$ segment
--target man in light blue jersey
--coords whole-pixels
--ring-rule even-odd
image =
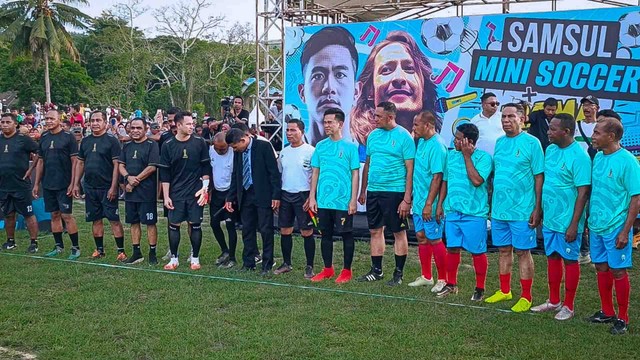
[[[375,113],[376,129],[371,132],[367,139],[367,156],[363,172],[363,178],[359,198],[360,203],[367,206],[367,218],[371,236],[370,240],[372,265],[371,270],[366,274],[362,276],[357,280],[369,282],[383,279],[382,260],[385,248],[384,231],[385,227],[393,233],[395,241],[394,248],[396,264],[393,277],[387,284],[393,287],[402,283],[403,271],[408,251],[408,245],[406,232],[407,226],[406,218],[409,214],[411,209],[413,170],[415,151],[415,143],[407,130],[396,123],[396,106],[390,102],[380,102],[376,108]]]
[[[468,123],[457,127],[454,143],[456,148],[448,153],[443,185],[441,190],[437,213],[442,214],[444,204],[444,211],[446,215],[445,226],[445,231],[447,239],[447,285],[436,295],[441,298],[458,292],[457,283],[457,274],[463,248],[472,254],[474,268],[476,280],[476,286],[471,301],[481,301],[484,297],[485,287],[488,265],[487,252],[487,220],[489,209],[487,180],[492,171],[492,157],[486,152],[475,147],[479,136],[479,130],[476,125]]]
[[[515,312],[525,312],[530,309],[532,298],[531,291],[534,273],[534,265],[530,250],[536,247],[536,235],[535,228],[540,224],[544,163],[543,150],[538,139],[522,130],[525,116],[524,109],[520,104],[510,103],[503,106],[501,122],[506,135],[499,138],[496,143],[494,158],[495,173],[491,215],[492,219],[491,227],[493,245],[499,247],[499,263],[500,289],[484,301],[490,304],[512,299],[511,288],[511,276],[514,248],[517,255],[522,290],[520,300],[510,309]]]
[[[545,156],[545,177],[542,196],[544,217],[542,230],[547,258],[549,297],[544,303],[532,308],[533,312],[556,311],[556,320],[568,320],[574,316],[574,301],[580,277],[580,266],[578,262],[586,215],[585,208],[589,195],[591,180],[591,161],[588,155],[574,139],[575,119],[570,114],[557,114],[551,120],[547,134],[551,143],[547,148]],[[563,275],[563,261],[565,272],[565,300],[563,304],[560,299],[560,291]]]
[[[342,236],[344,247],[344,267],[336,280],[338,284],[349,282],[352,278],[351,266],[353,259],[355,246],[352,229],[353,225],[353,216],[357,209],[357,197],[359,181],[359,158],[357,145],[342,138],[345,115],[340,109],[331,108],[325,111],[323,123],[325,132],[329,137],[317,143],[316,148],[311,158],[312,176],[309,197],[309,208],[318,215],[319,228],[322,234],[321,243],[321,251],[324,263],[324,269],[319,273],[311,278],[311,281],[316,282],[332,278],[335,274],[333,266],[333,237],[334,231]]]
[[[440,291],[446,284],[446,249],[442,241],[443,225],[442,221],[436,217],[436,208],[446,162],[447,148],[442,138],[436,131],[437,118],[431,111],[427,110],[420,113],[413,118],[413,133],[418,139],[414,168],[413,181],[413,207],[412,207],[414,227],[418,243],[418,251],[421,267],[421,275],[408,285],[414,287],[434,284],[432,276],[432,255],[435,259],[438,274],[438,283],[431,289],[434,293]]]
[[[623,127],[618,114],[612,111],[598,113],[598,121],[592,135],[592,145],[599,151],[593,160],[592,181],[588,226],[590,231],[590,248],[592,260],[596,267],[598,287],[601,303],[601,309],[588,319],[595,323],[614,323],[610,331],[614,334],[623,334],[627,332],[629,319],[628,312],[630,293],[630,283],[627,271],[632,265],[632,225],[640,209],[640,166],[634,156],[619,145],[623,134]],[[617,319],[613,305],[613,290],[614,286],[618,308]]]

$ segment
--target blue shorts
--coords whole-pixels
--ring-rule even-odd
[[[565,233],[557,232],[549,229],[543,226],[542,231],[544,239],[544,243],[546,256],[551,256],[554,252],[559,254],[563,259],[577,261],[580,253],[580,249],[582,241],[582,233],[578,233],[574,242],[566,242],[565,237]]]
[[[611,233],[603,235],[590,231],[590,249],[592,262],[596,264],[603,263],[607,263],[611,269],[624,269],[632,267],[632,243],[633,233],[631,230],[628,235],[629,240],[626,246],[622,249],[617,249],[615,245],[617,237],[622,230],[623,226],[621,226]]]
[[[463,248],[467,251],[473,254],[479,254],[486,253],[487,249],[487,222],[486,218],[467,215],[457,212],[453,212],[446,215],[445,222],[446,246],[449,248]]]
[[[499,247],[508,246],[512,246],[518,250],[529,250],[537,247],[536,230],[530,228],[527,221],[507,221],[492,219],[491,224],[492,244]]]
[[[423,231],[425,235],[428,240],[438,240],[442,238],[443,232],[443,225],[438,223],[434,220],[426,222],[423,220],[422,216],[413,214],[413,219],[415,231],[417,233]]]

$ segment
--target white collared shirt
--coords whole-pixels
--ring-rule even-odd
[[[483,115],[482,112],[472,118],[471,123],[477,126],[479,131],[479,138],[475,147],[486,152],[493,156],[495,146],[497,139],[505,134],[501,124],[501,112],[497,110],[494,115],[488,118]]]

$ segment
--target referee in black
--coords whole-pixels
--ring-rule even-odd
[[[131,234],[133,250],[132,255],[124,263],[129,264],[135,264],[145,261],[140,249],[141,231],[141,224],[146,225],[149,244],[149,265],[157,265],[156,247],[157,243],[157,208],[156,204],[157,190],[156,168],[159,162],[159,151],[157,143],[147,138],[147,124],[143,118],[135,118],[129,122],[131,141],[124,144],[119,160],[119,166],[120,174],[124,177],[126,186],[125,191],[125,222],[131,225]]]
[[[180,224],[185,221],[189,223],[192,253],[190,266],[192,270],[200,270],[199,253],[202,241],[202,235],[201,224],[203,220],[203,207],[208,201],[208,188],[211,171],[208,147],[205,141],[200,137],[193,135],[195,124],[190,112],[178,112],[174,118],[177,128],[177,135],[163,144],[161,152],[160,166],[160,178],[164,195],[164,206],[169,209],[168,217],[169,223],[169,241],[171,256],[169,263],[163,268],[167,270],[175,270],[178,266],[178,249],[180,241]]]

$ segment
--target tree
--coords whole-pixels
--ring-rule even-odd
[[[79,57],[72,38],[65,27],[69,27],[83,30],[88,28],[87,23],[92,18],[69,4],[76,4],[89,5],[87,0],[17,0],[7,2],[0,7],[0,28],[5,29],[0,36],[11,43],[11,60],[22,55],[30,56],[33,60],[33,64],[37,67],[44,62],[44,77],[46,101],[51,103],[51,88],[49,62],[51,58],[59,65],[62,52],[67,53],[73,61],[77,61]]]

